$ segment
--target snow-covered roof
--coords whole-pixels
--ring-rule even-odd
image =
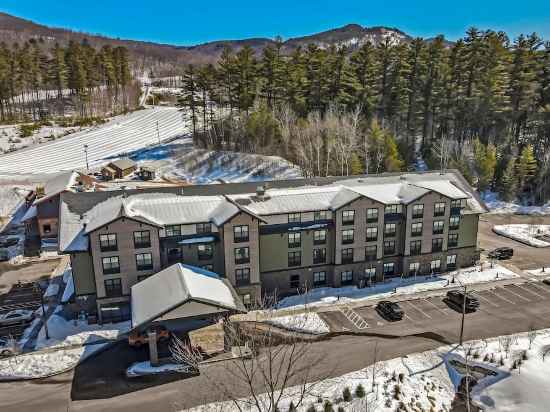
[[[78,172],[71,171],[62,173],[51,179],[46,182],[44,186],[44,196],[36,199],[34,203],[38,204],[69,189],[76,184],[78,176],[79,176]]]
[[[122,158],[111,162],[109,163],[108,167],[112,165],[120,170],[125,170],[136,166],[135,162],[131,160],[126,158]]]
[[[37,216],[37,209],[36,205],[32,205],[32,206],[28,208],[24,215],[21,219],[21,222],[24,222],[28,220],[32,219]]]
[[[245,308],[232,287],[226,280],[219,277],[216,273],[188,265],[178,263],[163,270],[132,286],[131,290],[132,308],[132,328],[143,326],[177,308],[187,304],[189,310],[186,312],[188,317],[199,315],[204,315],[204,311],[195,314],[192,302],[199,303],[212,307],[212,313],[218,312],[219,308],[230,311],[246,312]]]

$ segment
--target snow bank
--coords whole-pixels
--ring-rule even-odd
[[[493,192],[487,191],[481,195],[484,201],[491,213],[498,214],[509,214],[532,215],[550,215],[550,202],[547,203],[541,206],[526,206],[516,203],[499,200],[498,196],[499,195]]]
[[[73,279],[72,274],[71,275],[66,282],[66,285],[62,296],[61,303],[67,303],[75,293],[74,283]]]
[[[527,273],[534,276],[550,276],[550,266],[548,267],[531,270],[526,270]]]
[[[172,372],[181,373],[189,373],[193,371],[188,365],[180,364],[167,364],[159,366],[152,366],[148,360],[143,362],[138,362],[133,364],[128,368],[126,372],[126,376],[131,377],[136,377],[140,376],[156,374]]]
[[[323,334],[331,331],[325,321],[315,312],[308,312],[295,315],[291,315],[271,318],[265,322],[290,330],[314,334]]]
[[[497,225],[493,226],[493,231],[498,234],[518,241],[534,247],[550,247],[550,242],[539,239],[538,237],[547,236],[550,240],[550,225],[541,225],[519,224],[511,224],[507,225]]]
[[[44,326],[40,331],[37,338],[36,349],[57,347],[57,348],[94,343],[95,342],[107,340],[117,340],[122,334],[130,329],[130,321],[118,323],[101,325],[97,324],[90,325],[84,320],[68,320],[55,313],[49,317],[47,325],[50,339],[46,339]]]
[[[19,378],[34,378],[46,376],[64,371],[75,366],[80,362],[88,357],[104,346],[104,344],[97,344],[74,348],[40,352],[33,352],[8,358],[0,359],[0,380],[4,379]]]
[[[388,297],[415,293],[455,286],[460,280],[461,284],[471,284],[488,282],[519,277],[519,275],[502,266],[495,264],[492,269],[488,264],[484,264],[481,272],[479,266],[448,273],[440,276],[417,276],[416,280],[412,278],[394,278],[383,283],[378,283],[371,287],[361,288],[354,286],[349,286],[338,288],[325,287],[312,289],[306,294],[290,296],[283,299],[276,305],[277,309],[302,306],[307,302],[309,306],[322,306],[331,305],[337,302],[342,303],[361,300],[380,299]],[[457,283],[452,284],[454,277]]]

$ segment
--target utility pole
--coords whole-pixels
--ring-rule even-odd
[[[461,322],[460,335],[459,342],[461,347],[463,344],[463,335],[464,331],[465,315],[466,310],[467,290],[467,286],[465,285],[463,286],[464,290],[464,295],[462,309],[462,315]]]
[[[157,119],[156,124],[157,134],[159,146],[161,143],[159,128],[159,122]]]
[[[88,152],[88,145],[86,144],[84,144],[83,148],[84,150],[86,166],[87,172],[89,172]]]

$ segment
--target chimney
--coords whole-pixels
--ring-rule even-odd
[[[265,189],[263,185],[259,185],[261,186],[257,186],[256,190],[256,194],[257,198],[263,200],[265,196]]]
[[[36,188],[36,198],[38,199],[45,196],[45,190],[43,185],[37,185]]]

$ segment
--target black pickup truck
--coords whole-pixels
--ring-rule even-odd
[[[461,313],[464,306],[466,311],[467,312],[475,312],[479,308],[480,304],[478,299],[468,294],[465,295],[462,291],[455,290],[447,292],[447,302],[455,309]],[[465,299],[465,304],[463,303]]]

